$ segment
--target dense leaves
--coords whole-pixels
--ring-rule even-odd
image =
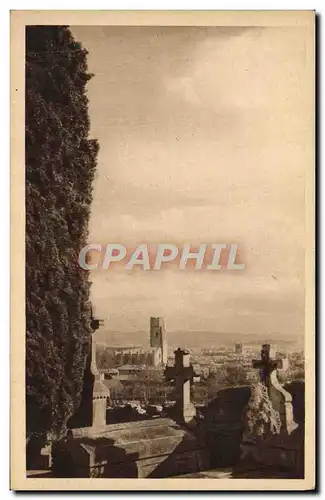
[[[91,77],[87,70],[87,52],[73,38],[69,28],[61,26],[28,26],[26,30],[26,299],[26,325],[27,329],[26,348],[27,433],[45,430],[60,434],[69,418],[79,404],[87,352],[89,347],[91,310],[89,300],[89,285],[87,273],[78,266],[78,253],[86,243],[94,174],[98,149],[97,141],[88,139],[89,130],[88,103],[85,86]]]

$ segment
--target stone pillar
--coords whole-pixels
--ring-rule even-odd
[[[101,427],[106,425],[106,404],[107,398],[105,397],[100,397],[96,398],[93,398],[93,417],[92,426],[95,427]]]
[[[100,378],[96,363],[96,344],[94,338],[94,332],[101,327],[105,322],[101,319],[95,318],[92,310],[91,325],[93,333],[89,341],[89,349],[87,353],[86,365],[84,375],[83,384],[83,388],[80,406],[76,412],[71,418],[68,423],[69,428],[89,427],[93,425],[94,418],[98,422],[97,413],[97,409],[95,413],[94,407],[95,403],[94,402],[95,397],[99,395],[95,393],[100,389],[100,393],[104,391],[104,394],[98,394],[101,396],[108,392],[107,398],[110,393],[103,383],[101,387],[97,384]],[[105,419],[106,417],[106,408],[105,410]]]
[[[103,382],[104,378],[104,374],[99,372],[96,361],[96,343],[92,335],[92,345],[91,370],[94,376],[93,396],[92,401],[92,427],[101,427],[106,425],[106,409],[107,399],[110,395],[110,392]]]

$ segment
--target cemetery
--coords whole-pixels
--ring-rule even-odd
[[[155,418],[144,418],[140,414],[138,421],[107,424],[107,399],[110,393],[102,380],[102,375],[97,369],[94,354],[90,363],[92,394],[87,403],[88,411],[83,407],[81,419],[75,421],[63,439],[52,442],[39,451],[42,458],[42,470],[31,470],[27,473],[33,478],[37,474],[47,477],[135,478],[192,477],[239,478],[271,477],[280,478],[304,478],[304,402],[303,383],[279,384],[276,371],[283,368],[283,361],[273,358],[274,353],[269,343],[262,346],[260,359],[251,360],[259,375],[259,383],[253,386],[243,386],[231,387],[220,390],[210,402],[197,408],[191,403],[190,388],[200,376],[199,371],[191,365],[189,352],[179,347],[175,352],[174,366],[166,366],[164,374],[167,380],[174,383],[176,402],[167,416]]]

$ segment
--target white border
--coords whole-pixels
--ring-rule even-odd
[[[3,237],[0,256],[3,264],[1,284],[1,300],[2,348],[3,355],[1,365],[2,375],[1,379],[2,399],[1,425],[2,433],[0,489],[3,498],[9,495],[9,431],[9,369],[9,227],[9,142],[8,138],[9,120],[9,10],[19,10],[23,9],[44,10],[44,1],[37,0],[35,1],[2,1],[0,9],[2,23],[0,33],[2,51],[1,55],[2,67],[6,69],[1,78],[2,93],[1,114],[3,127],[1,136],[2,140],[2,164],[1,180],[2,192],[0,198],[0,217]],[[91,2],[59,0],[54,1],[50,0],[46,3],[46,10],[51,9],[90,9],[151,10],[199,10],[229,10],[236,9],[240,10],[255,9],[261,10],[276,9],[314,9],[321,15],[324,11],[324,0],[307,1],[299,0],[294,1],[276,0],[262,4],[256,1],[243,2],[232,0],[215,2],[210,0],[192,1],[167,0],[163,1],[111,1],[95,0]],[[320,42],[319,51],[324,55],[323,38],[321,32],[319,36]],[[319,147],[324,141],[324,131],[320,130]],[[322,202],[319,217],[323,221],[324,209]],[[324,477],[324,460],[318,478]],[[318,68],[319,74],[319,83],[323,82],[322,75],[322,68]],[[325,307],[325,300],[323,297],[320,302],[320,311]],[[318,117],[323,116],[324,104],[318,111]],[[69,493],[57,493],[61,498],[67,496]],[[324,175],[320,187],[324,188]],[[321,400],[325,405],[325,399],[319,394]],[[285,494],[274,493],[277,497]],[[318,359],[323,359],[321,351]],[[110,496],[119,497],[111,492]],[[163,496],[167,496],[169,492],[165,492]],[[241,494],[248,496],[249,492]],[[319,172],[322,167],[319,163]],[[199,493],[195,496],[204,496]],[[321,84],[319,91],[323,88]],[[320,276],[323,278],[323,271]]]

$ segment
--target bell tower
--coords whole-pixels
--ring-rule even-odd
[[[167,343],[165,326],[164,319],[160,317],[150,317],[150,348],[161,349],[161,364],[166,365],[167,363],[168,351],[168,347]]]

